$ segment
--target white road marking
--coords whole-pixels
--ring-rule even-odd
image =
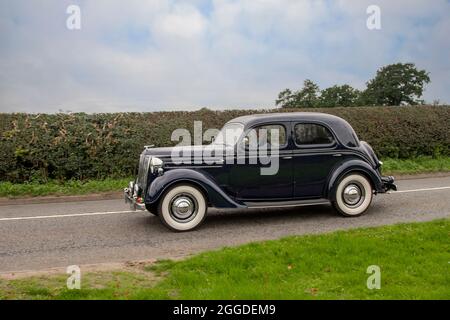
[[[140,211],[111,211],[109,212],[93,212],[89,213],[67,214],[54,215],[38,216],[12,217],[13,218],[0,218],[0,222],[3,221],[7,221],[30,220],[43,219],[56,218],[77,217],[86,216],[109,215],[115,214],[136,213]],[[450,189],[450,185],[446,187],[425,188],[421,189],[403,190],[395,191],[390,194],[403,193],[419,192],[434,191]]]
[[[118,214],[131,213],[135,213],[139,211],[112,211],[110,212],[98,212],[86,213],[70,214],[58,215],[36,216],[17,217],[7,218],[0,218],[0,221],[4,221],[23,220],[46,219],[51,218],[60,218],[71,217],[88,216],[105,215]]]
[[[432,191],[443,190],[450,189],[450,186],[446,186],[448,187],[443,187],[427,188],[419,189],[405,190],[395,191],[391,193],[393,194],[398,193],[402,193],[417,192]]]

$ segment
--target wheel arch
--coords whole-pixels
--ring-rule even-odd
[[[178,179],[180,180],[175,180],[170,182],[166,185],[164,187],[162,191],[161,189],[161,193],[159,198],[156,202],[156,203],[160,201],[162,196],[171,189],[181,185],[188,185],[193,187],[197,189],[202,193],[205,198],[206,202],[208,203],[210,202],[207,189],[206,190],[205,186],[197,181],[188,179]]]
[[[244,206],[236,202],[232,199],[209,177],[197,171],[189,169],[176,169],[165,172],[162,176],[160,176],[154,179],[148,188],[145,199],[145,203],[152,204],[157,203],[165,192],[176,185],[183,184],[189,184],[199,189],[203,194],[208,204],[215,207],[222,208],[239,208]]]
[[[326,186],[325,194],[326,198],[332,201],[336,200],[334,194],[338,184],[341,179],[349,174],[353,173],[357,173],[362,175],[367,178],[375,192],[382,192],[382,184],[381,177],[378,172],[365,162],[360,160],[350,160],[352,161],[344,162],[337,166],[333,172],[331,173]]]

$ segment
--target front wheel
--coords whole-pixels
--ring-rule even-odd
[[[369,180],[364,176],[358,173],[354,173],[346,176],[340,180],[336,189],[334,197],[336,199],[333,204],[336,210],[341,214],[345,216],[353,216],[351,217],[359,216],[365,213],[370,206],[373,196],[372,186]]]
[[[207,207],[207,203],[203,194],[200,190],[193,186],[186,184],[181,184],[173,187],[166,191],[159,204],[158,211],[158,215],[165,226],[174,231],[191,231],[202,223],[206,215]]]

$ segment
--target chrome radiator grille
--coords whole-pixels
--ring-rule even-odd
[[[151,156],[142,154],[140,157],[138,174],[137,181],[138,184],[141,190],[145,192],[145,191],[147,187],[147,181],[149,168]]]

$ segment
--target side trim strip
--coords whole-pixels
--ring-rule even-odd
[[[248,202],[244,204],[249,208],[274,208],[291,207],[312,206],[317,205],[321,205],[330,204],[330,201],[323,199],[315,201],[307,201],[309,200],[303,201],[305,202],[300,201],[293,203],[278,203],[274,202],[270,203],[262,203]]]

